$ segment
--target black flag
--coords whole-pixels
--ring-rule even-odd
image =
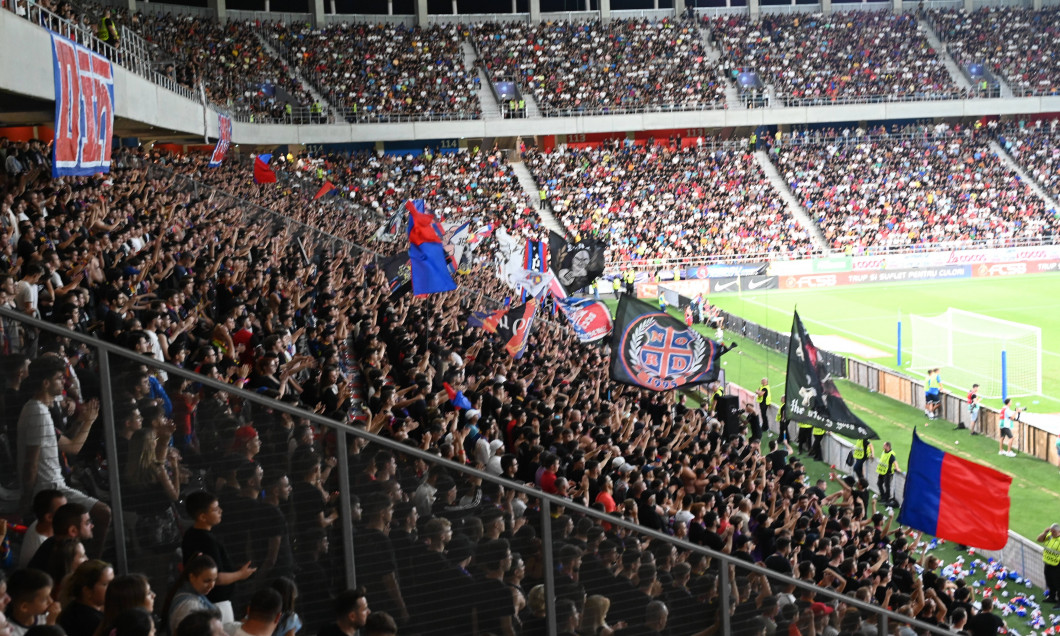
[[[809,336],[796,312],[794,316],[789,344],[786,381],[786,411],[792,421],[809,423],[820,428],[854,439],[879,439],[877,434],[848,409]]]
[[[468,321],[471,326],[480,327],[491,333],[497,334],[505,342],[505,350],[515,359],[520,359],[525,351],[539,304],[537,300],[531,297],[526,304],[515,307],[508,307],[492,312],[474,312],[469,316]]]
[[[554,274],[568,295],[573,294],[601,276],[605,266],[605,248],[603,243],[595,239],[588,239],[569,244],[564,237],[554,232],[550,232],[549,245],[550,265]]]
[[[723,344],[706,338],[675,318],[644,302],[624,294],[619,301],[611,341],[611,378],[616,381],[657,391],[664,391],[716,381],[719,374],[719,358],[727,349]]]
[[[411,290],[411,268],[410,259],[408,251],[404,251],[386,258],[380,262],[380,266],[386,276],[390,290],[391,297],[395,299],[400,297]]]

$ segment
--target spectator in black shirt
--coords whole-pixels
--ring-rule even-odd
[[[252,576],[257,569],[248,561],[238,568],[232,563],[225,547],[212,532],[213,528],[221,523],[223,511],[217,499],[213,494],[203,491],[189,494],[185,499],[185,506],[188,514],[194,521],[194,525],[185,532],[182,543],[182,552],[185,564],[200,553],[212,557],[218,566],[218,582],[208,596],[209,600],[220,607],[223,602],[231,602],[234,591],[234,584]]]
[[[477,602],[472,612],[472,625],[474,634],[492,634],[496,636],[515,636],[514,616],[515,612],[512,593],[504,583],[503,577],[511,562],[511,551],[507,540],[498,539],[487,542],[479,547],[476,560],[483,573],[481,578],[477,581],[475,598]]]
[[[364,625],[371,612],[363,587],[352,590],[346,590],[338,595],[334,604],[336,620],[320,629],[317,636],[355,636]]]

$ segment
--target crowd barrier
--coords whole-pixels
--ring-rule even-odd
[[[0,316],[64,338],[82,352],[82,361],[95,363],[99,375],[103,458],[113,469],[75,483],[110,504],[114,515],[113,552],[116,573],[145,572],[158,598],[165,598],[181,555],[169,544],[158,546],[147,542],[158,538],[143,522],[156,519],[157,497],[145,499],[145,490],[130,485],[129,461],[137,454],[130,445],[126,462],[119,454],[115,405],[122,401],[130,366],[147,366],[151,374],[162,373],[196,382],[205,390],[226,393],[250,409],[262,440],[258,458],[268,475],[287,454],[286,444],[276,445],[267,423],[289,419],[318,426],[329,458],[327,472],[337,472],[330,508],[335,521],[324,535],[292,527],[291,535],[297,537],[293,567],[290,560],[274,561],[271,567],[286,570],[294,567],[299,596],[298,611],[309,633],[335,618],[326,598],[335,591],[369,583],[368,594],[373,611],[385,605],[386,591],[366,580],[362,539],[354,529],[365,497],[357,498],[360,481],[355,468],[377,460],[376,453],[385,450],[395,455],[396,465],[411,468],[415,462],[446,467],[451,475],[465,477],[471,489],[460,493],[477,505],[483,492],[506,497],[516,512],[502,516],[503,526],[513,532],[512,549],[520,548],[528,579],[532,574],[544,587],[545,610],[542,617],[549,634],[556,634],[556,597],[569,592],[558,579],[556,542],[569,538],[575,517],[608,524],[643,541],[670,543],[690,560],[719,560],[717,583],[721,607],[728,607],[735,583],[748,576],[765,575],[775,586],[809,587],[805,583],[648,528],[515,481],[506,480],[467,465],[442,458],[392,438],[375,435],[362,426],[333,420],[215,378],[202,376],[100,340],[0,307]],[[236,560],[254,558],[255,551],[263,549],[268,529],[241,495],[229,495],[218,531],[228,542],[232,536],[246,542]],[[945,629],[921,623],[823,587],[811,586],[814,592],[876,616],[881,633],[897,623],[910,624],[924,633],[948,634]],[[451,620],[453,609],[436,589],[426,591],[429,601],[415,618],[421,621]],[[193,479],[179,488],[184,496],[207,485],[208,476],[225,473],[226,467],[188,463]],[[177,501],[163,503],[171,524],[182,529],[191,524]],[[234,603],[245,599],[263,580],[259,576],[236,588]],[[399,567],[419,554],[411,544],[408,550],[394,547]],[[321,553],[308,539],[330,536],[330,552]],[[219,420],[198,420],[203,433],[232,419],[223,415]],[[731,615],[719,612],[721,633],[734,633]],[[476,524],[457,520],[453,523],[472,533]],[[459,517],[461,500],[444,512]],[[535,529],[531,536],[517,531],[522,525]],[[291,484],[302,482],[302,476],[291,473]],[[460,625],[454,633],[466,633],[467,625]],[[418,571],[412,561],[410,573]],[[211,448],[202,440],[204,450]]]

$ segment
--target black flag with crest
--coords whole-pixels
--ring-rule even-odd
[[[390,291],[391,298],[396,299],[400,297],[411,290],[411,267],[409,254],[407,250],[381,260],[380,266],[386,276]]]
[[[575,243],[568,243],[564,237],[555,232],[550,232],[549,244],[550,266],[557,279],[569,296],[602,276],[605,266],[605,248],[603,243],[595,239],[585,239]]]
[[[664,391],[712,382],[719,378],[719,357],[728,350],[722,343],[710,340],[667,313],[663,313],[651,305],[627,295],[622,295],[617,309],[611,341],[611,378],[616,381],[656,391]]]
[[[797,312],[795,311],[789,344],[785,393],[786,398],[785,405],[789,418],[796,422],[803,422],[854,439],[878,439],[878,435],[859,418],[849,410],[821,359],[819,352],[806,331]]]

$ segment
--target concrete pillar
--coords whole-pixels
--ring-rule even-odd
[[[969,13],[973,12],[975,8],[973,0],[964,0],[964,10]]]
[[[540,21],[541,17],[540,0],[529,0],[529,20],[531,24],[535,24]]]
[[[334,15],[337,14],[336,4],[336,0],[329,0],[330,14]]]
[[[452,8],[452,12],[451,10],[452,15],[457,15],[458,11],[457,0],[452,0],[451,4]]]
[[[325,25],[325,13],[324,0],[313,0],[312,8],[313,14],[313,23],[316,28],[323,28]]]
[[[264,3],[264,10],[266,13],[270,12],[270,0],[265,0]]]
[[[227,18],[226,11],[226,0],[208,0],[207,6],[213,13],[220,24],[224,24]],[[134,5],[136,0],[132,0]]]
[[[512,0],[511,3],[511,12],[513,15],[517,13],[517,0]]]
[[[674,0],[674,17],[677,19],[681,19],[684,14],[686,9],[686,5],[684,0]]]
[[[900,15],[902,12],[902,0],[893,0],[893,11],[896,15]]]
[[[825,15],[830,15],[832,12],[832,4],[831,0],[821,0],[822,4],[822,13]]]
[[[387,5],[387,15],[393,16],[393,0],[388,0]]]
[[[758,21],[760,17],[760,4],[759,0],[748,0],[749,16],[752,22]]]
[[[609,22],[611,18],[611,11],[610,0],[599,0],[599,9],[601,22],[605,24]],[[588,5],[588,0],[587,0],[586,4]]]
[[[428,17],[427,0],[416,0],[416,24],[421,27],[426,28],[428,25]]]
[[[127,7],[134,16],[137,11],[136,0],[127,0],[126,5],[126,9]]]
[[[1042,0],[1034,0],[1033,7],[1035,11],[1040,11],[1042,8]]]

